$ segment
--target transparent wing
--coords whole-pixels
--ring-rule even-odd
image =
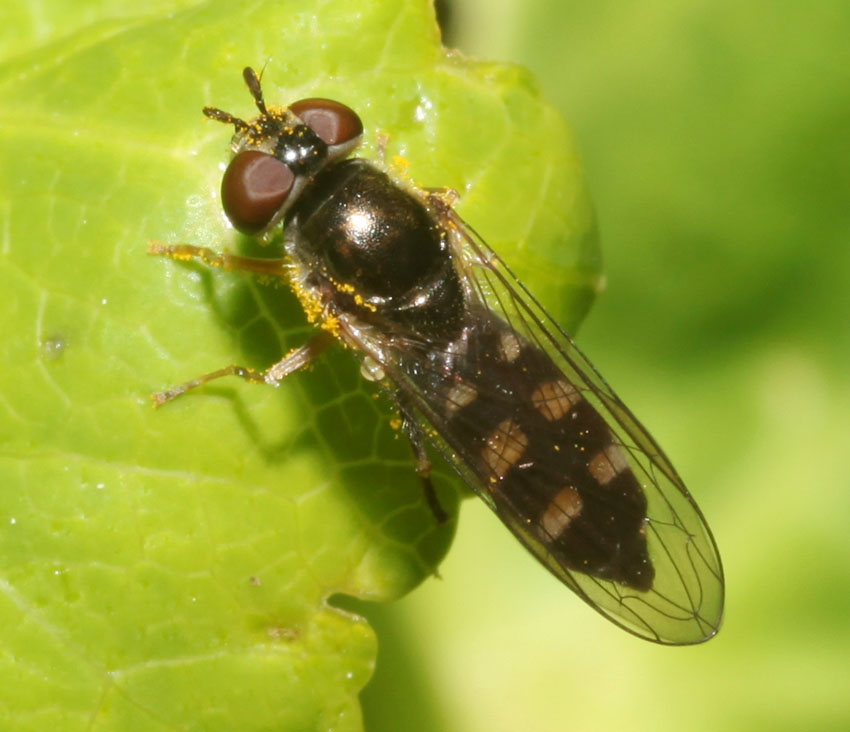
[[[352,330],[347,337],[381,366],[397,391],[404,412],[424,424],[426,433],[460,474],[542,564],[596,610],[621,627],[641,637],[663,644],[701,643],[717,632],[722,614],[724,591],[722,566],[716,546],[703,515],[662,450],[567,335],[491,249],[449,206],[436,196],[429,198],[430,209],[447,230],[468,303],[463,337],[439,349],[412,334],[400,339],[367,330]],[[594,512],[597,517],[592,525],[578,520]]]

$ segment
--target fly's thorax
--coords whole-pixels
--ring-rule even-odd
[[[434,330],[448,331],[464,310],[463,291],[454,265],[448,233],[418,197],[393,181],[388,175],[362,159],[349,159],[329,165],[311,179],[286,217],[288,253],[314,273],[314,283],[343,312],[358,311],[371,322],[382,320],[407,327],[426,336]]]

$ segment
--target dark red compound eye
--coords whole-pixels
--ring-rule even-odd
[[[221,189],[222,203],[225,212],[234,227],[242,233],[250,235],[257,234],[268,226],[286,201],[294,184],[295,176],[285,164],[271,155],[255,150],[247,150],[236,155],[229,164],[223,176]]]
[[[309,127],[330,147],[348,142],[360,136],[363,131],[363,125],[358,115],[347,106],[333,100],[320,98],[309,98],[294,103],[288,108]]]

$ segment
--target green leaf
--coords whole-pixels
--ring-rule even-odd
[[[367,128],[366,156],[376,156],[378,133],[388,135],[387,156],[409,160],[408,176],[423,185],[456,187],[462,194],[459,210],[543,293],[543,299],[573,326],[590,305],[600,275],[591,214],[572,142],[559,117],[542,101],[532,80],[520,69],[474,62],[442,50],[429,2],[298,2],[157,3],[145,17],[120,3],[102,3],[92,16],[57,1],[40,10],[18,9],[2,32],[9,42],[0,70],[4,133],[0,142],[0,311],[5,328],[0,361],[0,649],[0,715],[18,730],[313,729],[357,730],[361,725],[357,695],[372,673],[377,641],[366,622],[329,602],[338,593],[382,602],[399,597],[434,572],[451,539],[453,523],[437,528],[411,468],[408,445],[388,425],[393,411],[359,376],[356,360],[340,348],[275,390],[225,380],[154,412],[149,393],[233,362],[263,368],[310,335],[294,296],[285,287],[144,255],[149,239],[251,251],[257,244],[233,234],[219,209],[218,188],[230,132],[199,114],[205,103],[250,116],[252,104],[239,76],[243,65],[263,66],[266,97],[282,104],[313,94],[338,98],[359,110]],[[455,512],[454,480],[437,481],[442,503]]]

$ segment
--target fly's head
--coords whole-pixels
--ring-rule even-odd
[[[318,98],[303,99],[285,108],[265,105],[259,77],[249,66],[243,70],[243,77],[261,115],[246,121],[216,108],[204,107],[204,114],[211,119],[234,125],[235,133],[232,144],[234,155],[223,176],[221,189],[222,207],[235,228],[244,234],[260,236],[279,223],[309,180],[326,165],[347,155],[358,145],[362,137],[363,125],[358,115],[350,108],[333,100]]]

